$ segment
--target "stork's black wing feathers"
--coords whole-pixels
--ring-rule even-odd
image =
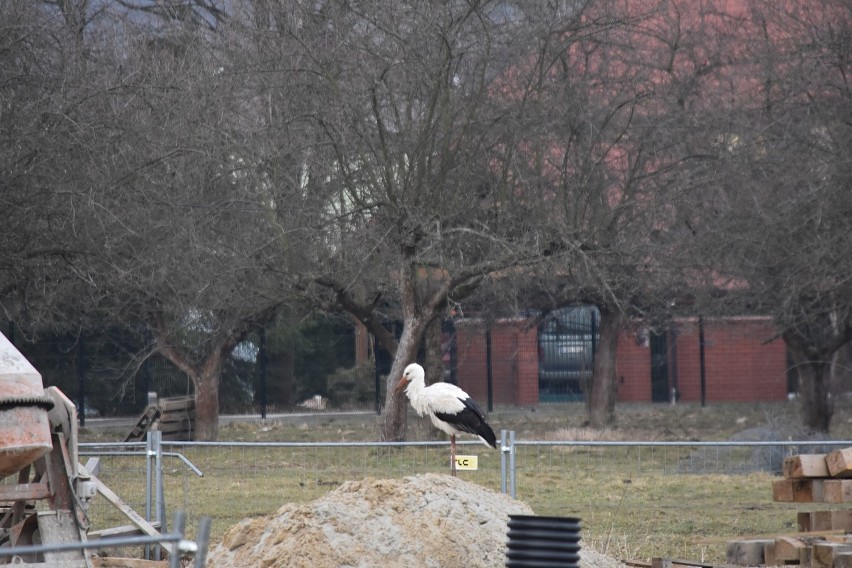
[[[476,403],[470,398],[463,399],[459,398],[460,402],[464,405],[463,409],[457,413],[451,413],[435,412],[435,416],[439,419],[450,424],[454,427],[461,431],[475,435],[480,436],[487,444],[496,449],[496,437],[491,427],[486,423],[484,415],[482,411]]]

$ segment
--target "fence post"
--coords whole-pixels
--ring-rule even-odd
[[[706,382],[705,359],[705,345],[706,347],[704,328],[704,322],[703,315],[699,315],[698,321],[699,325],[699,348],[700,370],[700,403],[702,408],[706,406]]]
[[[265,326],[260,328],[259,333],[259,349],[258,358],[260,377],[260,400],[261,418],[265,420],[267,416],[267,357],[266,334]]]
[[[516,434],[514,430],[509,431],[509,470],[510,494],[512,498],[516,498],[516,474],[515,451],[515,438]]]
[[[82,334],[78,339],[77,350],[77,354],[78,394],[78,422],[81,427],[85,427],[86,413],[86,375],[85,344]]]
[[[514,499],[516,495],[515,468],[515,431],[501,430],[501,439],[500,443],[501,459],[501,492],[504,494],[510,494]]]
[[[181,541],[175,541],[172,545],[170,554],[169,555],[169,568],[180,568],[181,564]],[[185,529],[185,514],[182,510],[175,513],[174,524],[174,530],[183,540]]]
[[[207,516],[203,516],[200,520],[195,542],[199,543],[195,558],[195,568],[205,568],[206,562],[206,558],[211,530],[211,526],[212,522],[211,518]]]
[[[157,430],[152,432],[154,438],[155,452],[155,479],[157,518],[160,524],[159,530],[162,535],[167,532],[167,526],[165,500],[164,493],[163,468],[162,439],[162,431]],[[159,560],[161,548],[157,546],[155,550],[156,559]]]
[[[490,327],[486,332],[486,377],[487,399],[487,406],[488,412],[493,412],[493,379],[492,356],[492,339]]]
[[[154,441],[154,431],[149,430],[146,434],[146,449],[145,453],[146,465],[145,503],[145,520],[150,523],[152,519],[152,486],[153,470],[152,459],[155,454],[153,449]],[[151,545],[146,543],[144,557],[146,561],[151,559]]]
[[[145,501],[145,519],[150,523],[154,514],[159,525],[159,532],[164,534],[167,530],[165,515],[165,502],[162,470],[163,466],[162,441],[162,432],[158,430],[149,430],[146,436],[146,478]],[[151,545],[145,545],[145,560],[151,560]],[[160,547],[155,547],[154,552],[155,561],[160,559]]]
[[[506,453],[508,449],[507,442],[507,430],[501,430],[500,444],[501,460],[501,494],[507,494],[507,460]]]

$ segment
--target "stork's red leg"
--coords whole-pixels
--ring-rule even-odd
[[[450,439],[451,443],[451,475],[455,477],[456,475],[456,440],[455,435],[451,435]]]

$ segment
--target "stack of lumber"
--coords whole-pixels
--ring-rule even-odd
[[[824,454],[801,454],[785,457],[782,468],[783,478],[772,482],[772,496],[774,501],[789,503],[825,503],[835,505],[832,509],[799,512],[797,516],[798,532],[794,535],[784,535],[773,538],[729,541],[727,559],[729,563],[739,565],[783,565],[796,564],[806,568],[852,568],[852,501],[852,448],[847,448]],[[845,509],[836,505],[846,505]]]
[[[125,439],[125,442],[144,440],[149,430],[161,430],[163,441],[180,441],[193,440],[195,435],[195,402],[193,396],[183,396],[151,400],[139,419]]]

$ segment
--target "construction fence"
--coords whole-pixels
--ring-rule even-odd
[[[784,456],[805,453],[824,453],[852,445],[852,441],[818,442],[558,442],[515,439],[514,432],[502,431],[498,452],[473,442],[459,442],[459,454],[477,456],[477,470],[458,472],[461,479],[511,495],[529,505],[539,515],[580,517],[583,528],[583,546],[622,559],[662,557],[724,562],[726,542],[744,535],[795,533],[797,513],[808,505],[773,502],[771,484],[779,477]],[[187,534],[192,538],[198,518],[212,518],[212,547],[229,527],[243,519],[273,514],[285,504],[306,502],[324,496],[346,482],[371,478],[394,478],[449,471],[449,450],[447,442],[371,443],[245,443],[163,442],[152,452],[149,444],[80,444],[81,457],[96,456],[101,460],[100,479],[132,506],[152,520],[164,523],[176,509],[187,512]],[[119,521],[109,507],[93,501],[89,513],[96,529]],[[150,464],[147,478],[144,463],[159,460],[156,488],[152,488]]]

